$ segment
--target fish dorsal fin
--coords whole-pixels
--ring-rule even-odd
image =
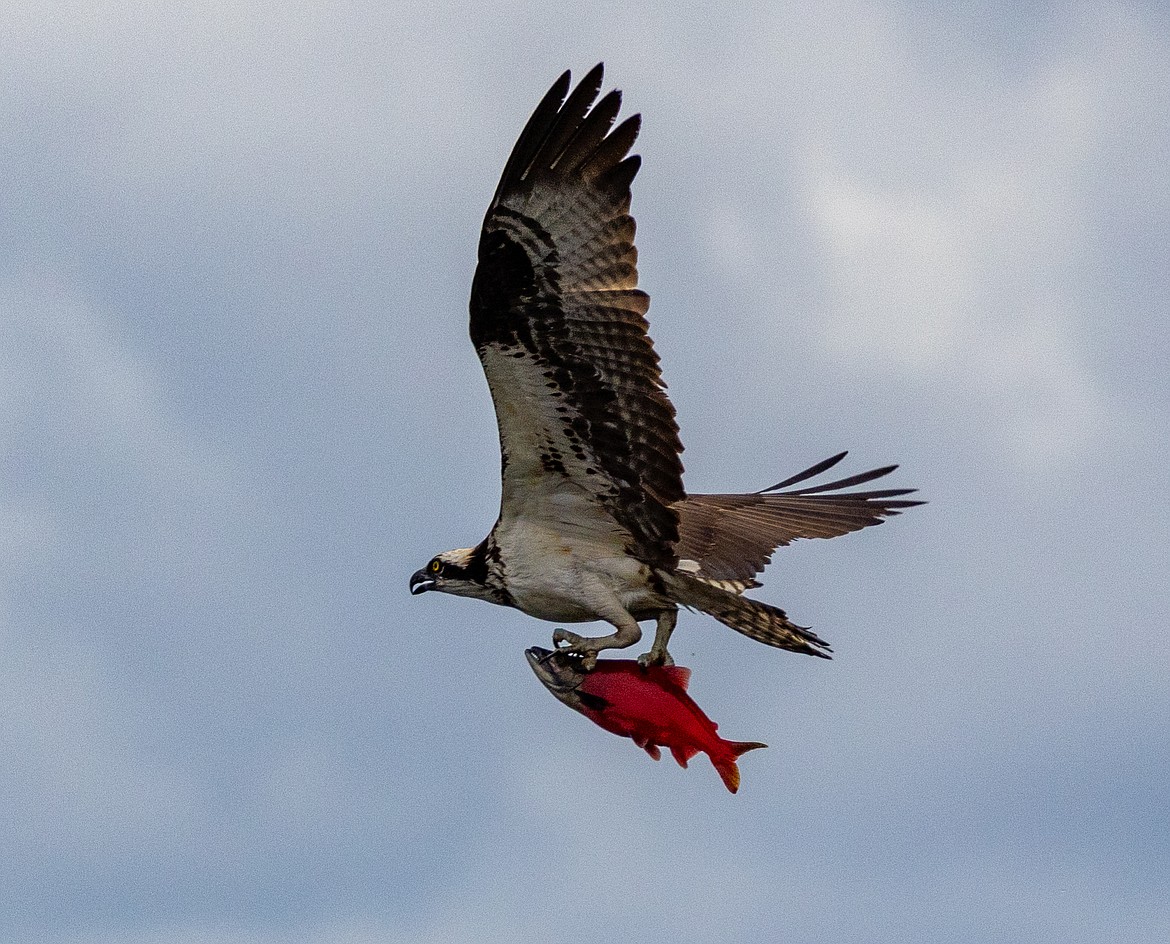
[[[675,684],[679,686],[683,691],[687,690],[691,676],[691,669],[689,668],[675,665],[663,667],[663,671],[667,678]]]
[[[698,753],[698,748],[688,745],[672,746],[670,749],[672,755],[681,767],[686,768],[688,765],[688,761]]]

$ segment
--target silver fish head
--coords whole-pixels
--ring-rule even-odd
[[[532,646],[526,650],[525,654],[529,664],[540,681],[554,696],[571,707],[579,708],[580,698],[576,691],[585,678],[587,673],[583,670],[580,658],[556,651]]]

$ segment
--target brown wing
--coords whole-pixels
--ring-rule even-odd
[[[630,187],[641,159],[627,155],[640,127],[638,115],[611,129],[622,99],[616,90],[596,102],[603,71],[598,64],[570,94],[570,73],[564,73],[538,106],[514,147],[484,222],[470,304],[470,334],[485,371],[496,410],[502,453],[501,525],[519,522],[590,540],[618,538],[630,552],[650,564],[673,566],[678,517],[671,506],[684,497],[678,430],[647,329],[648,296],[637,289],[635,225],[630,213]]]
[[[885,476],[898,466],[886,466],[823,485],[790,489],[836,465],[847,453],[843,452],[759,493],[734,495],[689,495],[675,506],[680,518],[678,558],[695,562],[699,568],[696,575],[725,583],[727,588],[739,592],[760,584],[753,578],[767,566],[775,549],[799,538],[830,538],[881,523],[884,518],[924,502],[899,498],[915,489],[893,489],[846,493],[839,491]]]

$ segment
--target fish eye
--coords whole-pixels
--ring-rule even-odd
[[[437,575],[442,572],[443,566],[442,562],[438,558],[434,558],[430,563],[428,568],[430,572]]]

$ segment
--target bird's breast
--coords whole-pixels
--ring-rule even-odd
[[[560,537],[528,531],[496,536],[506,577],[507,590],[516,607],[533,617],[556,622],[585,622],[600,619],[598,593],[611,602],[614,598],[631,613],[653,608],[656,597],[649,583],[649,568],[632,557],[608,547],[578,546]]]

